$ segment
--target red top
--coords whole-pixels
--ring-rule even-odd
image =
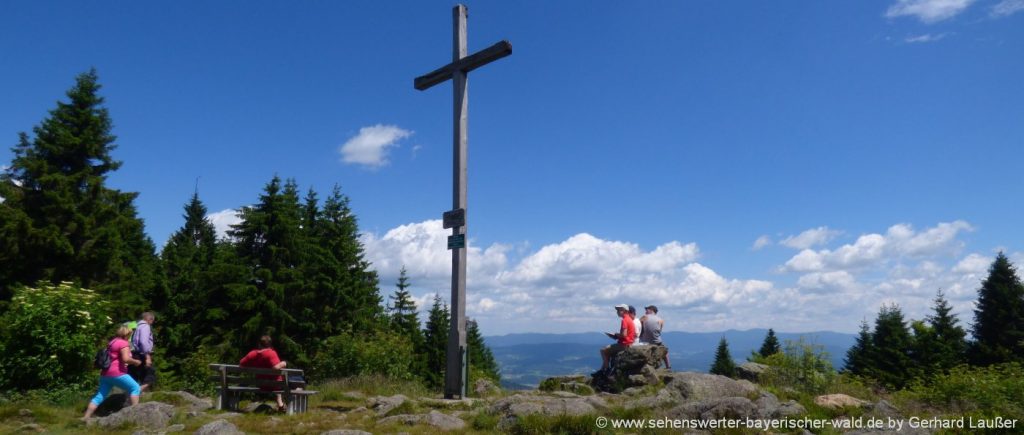
[[[108,377],[117,377],[128,374],[127,363],[121,359],[121,349],[129,346],[128,341],[118,337],[114,337],[108,345],[107,349],[110,355],[111,363],[109,367],[101,372],[101,376]]]
[[[636,335],[635,324],[631,316],[628,313],[623,315],[620,330],[625,330],[626,334],[618,339],[618,343],[628,346],[634,342]]]
[[[272,368],[280,362],[279,356],[273,348],[265,348],[263,349],[256,349],[251,351],[244,357],[240,360],[239,365],[243,367],[266,368]],[[280,376],[276,377],[272,375],[258,375],[255,377],[262,379],[274,379],[280,381],[284,379]]]

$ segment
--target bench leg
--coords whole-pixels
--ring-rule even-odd
[[[215,409],[218,410],[223,410],[224,404],[224,393],[222,390],[218,390],[215,401]]]

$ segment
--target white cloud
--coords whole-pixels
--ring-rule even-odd
[[[974,230],[967,222],[960,221],[939,224],[922,232],[915,232],[911,225],[899,224],[891,226],[884,235],[878,234],[868,234],[860,236],[854,243],[845,245],[833,250],[817,250],[805,249],[786,262],[782,271],[809,272],[856,268],[863,267],[904,257],[919,257],[947,253],[954,253],[964,245],[955,239],[959,233]]]
[[[993,259],[976,253],[973,253],[962,259],[953,269],[953,272],[980,275],[986,272]]]
[[[357,135],[351,138],[342,145],[339,151],[342,155],[342,162],[358,164],[373,168],[377,168],[389,164],[387,157],[390,148],[397,146],[399,141],[412,135],[412,131],[405,130],[393,125],[376,124],[372,126],[362,127]]]
[[[918,18],[922,22],[930,24],[951,18],[961,13],[969,7],[976,0],[897,0],[896,3],[889,7],[885,15],[887,18],[894,18],[904,16],[910,16]]]
[[[771,238],[767,235],[762,235],[755,240],[751,248],[752,250],[756,251],[764,248],[772,244]]]
[[[657,305],[666,319],[668,330],[711,331],[760,327],[783,327],[795,331],[832,330],[854,332],[863,318],[873,319],[882,302],[900,303],[908,318],[920,319],[928,314],[936,291],[943,290],[963,322],[969,321],[975,293],[991,258],[978,254],[960,255],[963,234],[972,229],[965,221],[953,221],[918,230],[907,224],[892,225],[884,233],[860,235],[855,241],[832,250],[806,248],[791,258],[771,280],[728,277],[703,262],[697,244],[670,241],[648,249],[632,242],[607,240],[585,232],[529,250],[521,243],[478,245],[470,238],[466,315],[479,320],[484,334],[515,332],[577,332],[614,329],[614,304]],[[403,225],[380,234],[368,233],[362,235],[367,257],[381,276],[382,293],[391,294],[399,269],[405,264],[420,311],[428,311],[435,292],[449,299],[451,256],[445,245],[448,233],[437,219]]]
[[[227,231],[231,229],[231,225],[239,224],[242,221],[238,214],[238,210],[232,209],[226,209],[217,212],[208,214],[206,218],[210,220],[216,231],[218,238],[227,238]]]
[[[820,245],[824,245],[843,233],[841,231],[829,229],[826,225],[820,227],[806,230],[798,235],[788,237],[780,241],[782,245],[796,249],[805,249]]]
[[[1002,0],[991,8],[990,14],[994,17],[1003,17],[1011,15],[1024,10],[1024,0]]]
[[[947,33],[934,34],[925,34],[913,36],[909,36],[904,39],[904,42],[911,44],[916,43],[922,43],[935,42],[945,38],[947,35]]]

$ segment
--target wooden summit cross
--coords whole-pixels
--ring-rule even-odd
[[[452,250],[451,320],[445,376],[445,398],[466,398],[466,383],[467,369],[465,304],[466,298],[466,228],[467,180],[467,120],[468,114],[467,75],[472,70],[511,54],[512,50],[511,44],[504,40],[467,57],[467,32],[466,28],[467,6],[459,4],[453,8],[453,59],[451,63],[414,80],[415,89],[424,90],[450,79],[453,83],[454,108],[453,151],[453,210],[444,213],[444,228],[453,228],[453,234],[448,237],[448,249]]]

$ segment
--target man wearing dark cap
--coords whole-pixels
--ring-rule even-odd
[[[664,345],[661,339],[661,332],[665,321],[658,316],[658,309],[655,305],[650,305],[645,308],[645,314],[640,320],[642,327],[640,338],[640,343],[662,346]],[[666,351],[664,362],[667,369],[671,370],[668,353]]]

